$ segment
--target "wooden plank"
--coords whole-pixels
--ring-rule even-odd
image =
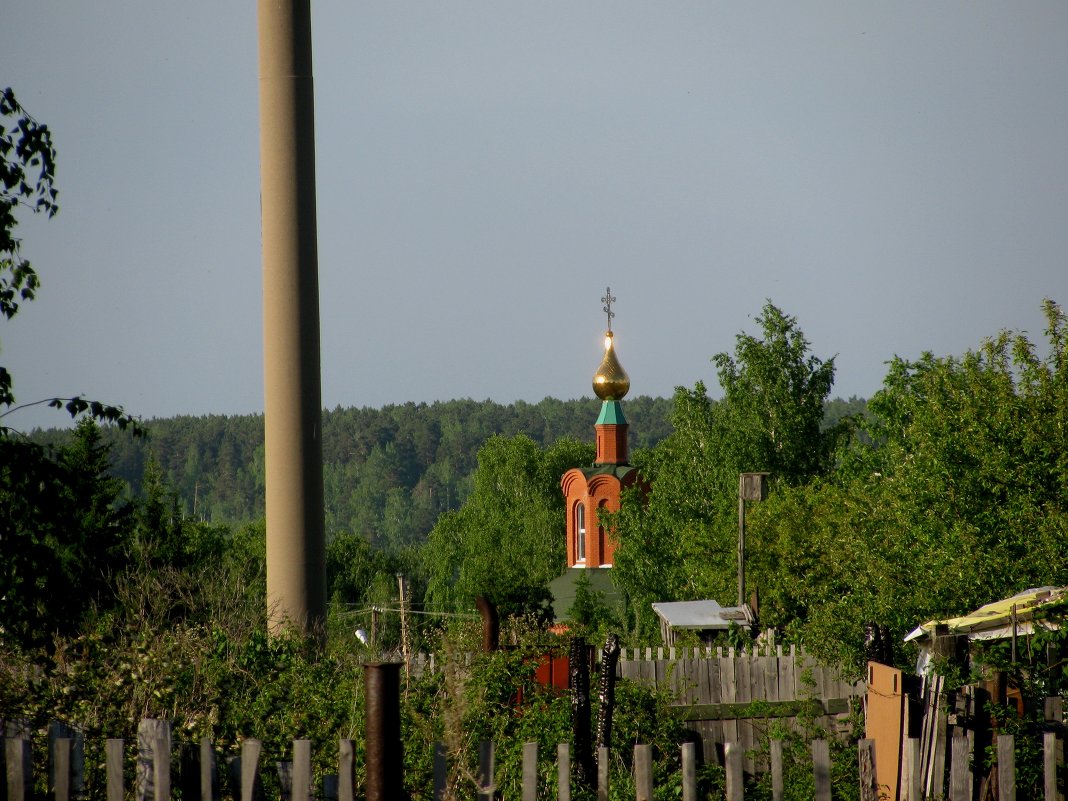
[[[949,801],[972,801],[972,781],[971,768],[969,763],[971,746],[967,737],[963,736],[952,737],[950,772]]]
[[[198,752],[199,796],[202,801],[218,801],[219,795],[216,755],[210,737],[203,737],[199,744]]]
[[[32,797],[32,753],[30,740],[22,737],[6,737],[5,742],[5,756],[7,768],[7,801],[29,801]]]
[[[558,801],[571,801],[570,762],[570,745],[567,743],[560,743],[557,747],[558,785]]]
[[[870,739],[861,739],[858,743],[859,801],[879,801],[879,791],[875,761],[875,741]]]
[[[355,742],[351,739],[339,738],[338,765],[338,801],[355,801]],[[435,760],[437,755],[437,744],[435,744]]]
[[[905,785],[907,789],[904,797],[906,801],[922,801],[923,772],[922,767],[921,741],[917,738],[907,738],[905,760],[907,773]]]
[[[242,743],[240,762],[240,801],[260,801],[262,794],[262,787],[259,774],[259,761],[262,751],[262,741],[255,739],[246,739]]]
[[[653,801],[652,759],[651,746],[637,743],[634,747],[634,767],[635,797],[636,801]]]
[[[522,763],[522,801],[537,801],[537,772],[538,742],[528,742],[523,744]]]
[[[169,721],[166,731],[158,733],[153,746],[152,774],[153,778],[153,801],[171,801],[171,748]]]
[[[736,673],[737,667],[735,658],[731,655],[726,658],[719,660],[720,674],[720,683],[721,703],[735,704],[737,700],[737,692]],[[740,741],[737,719],[728,718],[723,720],[722,728],[724,742],[738,745]],[[732,648],[729,653],[734,653]]]
[[[496,792],[495,779],[495,748],[492,740],[484,740],[480,743],[479,752],[478,790],[476,797],[482,801],[493,801]]]
[[[773,739],[769,745],[769,756],[771,776],[772,792],[772,801],[783,801],[784,795],[783,754],[783,744],[781,740]]]
[[[295,739],[293,745],[292,798],[296,801],[309,801],[313,798],[312,787],[311,752],[311,741],[307,739]]]
[[[62,737],[54,740],[52,744],[52,763],[51,767],[52,779],[51,795],[55,801],[70,801],[71,795],[71,762],[72,738]]]
[[[741,748],[737,743],[727,742],[724,747],[726,776],[726,791],[725,795],[726,801],[744,801],[744,783],[743,756]]]
[[[682,801],[697,801],[696,762],[696,745],[692,742],[682,743],[681,750],[682,780]]]
[[[945,796],[945,779],[946,771],[945,760],[948,747],[947,737],[948,733],[947,716],[943,696],[945,684],[945,678],[940,676],[934,698],[934,723],[932,729],[931,777],[929,787],[928,798]]]
[[[795,658],[792,654],[792,648],[791,653],[782,655],[778,659],[778,663],[779,671],[778,676],[779,700],[793,700],[797,698],[797,684],[795,672]]]
[[[610,780],[609,776],[610,772],[610,756],[608,747],[600,746],[597,753],[597,797],[598,801],[608,801],[609,797]]]
[[[123,801],[125,796],[123,765],[124,739],[111,738],[106,741],[105,747],[106,781],[106,801]]]
[[[1014,737],[1010,735],[997,735],[998,801],[1016,801],[1015,761],[1014,748]]]
[[[1058,749],[1058,741],[1057,732],[1048,731],[1043,733],[1043,759],[1044,781],[1044,801],[1061,801],[1061,797],[1058,792],[1057,781]]]
[[[832,801],[831,787],[829,743],[825,740],[814,740],[811,744],[811,749],[813,764],[814,790],[814,801]]]

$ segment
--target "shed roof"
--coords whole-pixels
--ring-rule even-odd
[[[1043,610],[1068,600],[1068,587],[1043,586],[1028,589],[1007,598],[989,603],[963,616],[929,621],[917,627],[905,637],[905,642],[926,639],[938,624],[947,625],[950,633],[967,636],[973,640],[1002,639],[1013,635],[1012,610],[1016,606],[1016,634],[1030,634],[1034,628],[1033,620],[1040,617]],[[1057,628],[1057,624],[1046,622],[1046,627]]]
[[[700,601],[658,602],[652,604],[653,610],[662,621],[673,629],[690,629],[703,630],[728,629],[732,622],[738,625],[750,625],[753,621],[753,614],[747,605],[732,607],[723,607],[713,600],[698,600]]]

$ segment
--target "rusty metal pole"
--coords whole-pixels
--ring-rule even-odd
[[[319,311],[317,267],[314,125],[310,1],[306,0],[258,0],[263,294],[267,553],[267,598],[269,627],[274,634],[291,627],[304,632],[321,631],[326,616],[325,559],[322,464]]]
[[[365,665],[365,740],[366,768],[366,801],[400,801],[403,797],[403,759],[399,705],[400,663],[373,663]]]

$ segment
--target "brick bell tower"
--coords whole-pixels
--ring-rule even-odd
[[[612,319],[615,315],[611,308],[615,299],[608,288],[602,300],[608,323],[605,339],[605,355],[593,378],[593,391],[603,401],[596,425],[596,460],[591,467],[569,469],[562,477],[561,482],[567,510],[566,534],[567,546],[567,563],[569,568],[604,568],[613,566],[615,542],[601,518],[601,511],[615,512],[619,510],[622,490],[641,481],[636,469],[628,464],[628,426],[620,402],[630,388],[630,378],[620,363],[613,345]]]

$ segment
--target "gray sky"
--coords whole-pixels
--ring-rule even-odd
[[[1043,339],[1042,298],[1068,303],[1068,4],[1061,2],[730,3],[726,2],[366,2],[315,0],[314,23],[323,402],[330,408],[467,397],[502,401],[589,396],[604,327],[600,299],[609,283],[616,297],[615,340],[635,394],[666,395],[701,378],[716,390],[710,356],[730,350],[768,298],[798,320],[818,357],[837,356],[836,396],[872,395],[880,386],[892,355],[960,354],[1005,327]],[[26,0],[5,5],[0,33],[0,86],[11,85],[26,108],[52,129],[57,148],[61,211],[53,221],[24,220],[23,249],[43,278],[38,300],[0,327],[0,363],[12,370],[19,402],[82,392],[146,417],[263,410],[256,26],[255,3]],[[63,423],[56,412],[26,410],[4,420],[19,429]]]

